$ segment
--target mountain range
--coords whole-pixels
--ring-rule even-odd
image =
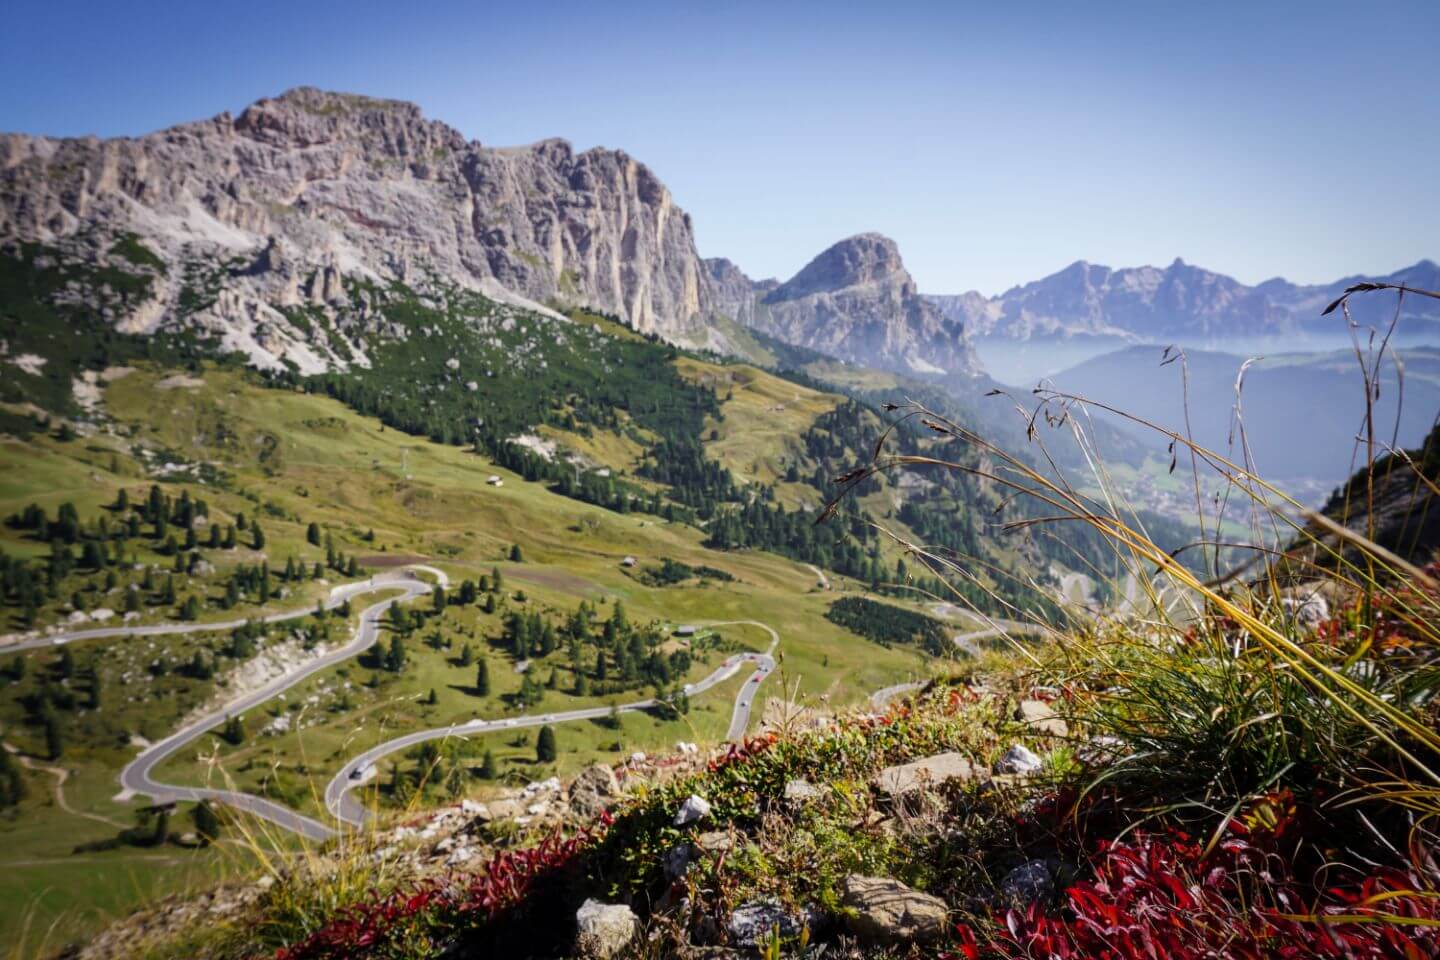
[[[903,370],[972,372],[978,368],[962,330],[919,295],[892,241],[867,234],[835,245],[786,285],[756,285],[719,261],[701,262],[689,218],[651,170],[623,152],[598,148],[578,153],[566,141],[553,139],[522,147],[490,148],[424,116],[415,104],[300,88],[243,110],[133,138],[51,138],[21,134],[0,135],[0,242],[42,244],[63,258],[103,267],[141,248],[156,260],[148,297],[130,302],[110,320],[125,331],[144,332],[181,327],[208,331],[261,367],[293,365],[304,373],[346,368],[357,351],[356,327],[377,323],[371,298],[352,303],[345,282],[404,285],[442,298],[448,288],[476,291],[496,301],[543,312],[582,307],[615,316],[635,330],[684,346],[742,355],[748,341],[736,318],[800,345],[821,345],[839,356]],[[291,314],[312,308],[323,313],[335,336],[318,337]],[[209,278],[203,291],[193,281],[201,273]]]
[[[1236,338],[1344,335],[1345,328],[1342,316],[1321,317],[1322,310],[1348,287],[1361,280],[1378,280],[1431,290],[1440,289],[1440,266],[1428,259],[1381,277],[1348,276],[1327,284],[1298,285],[1277,277],[1252,286],[1177,259],[1165,267],[1114,268],[1078,261],[1048,277],[1012,288],[991,299],[975,292],[927,297],[953,322],[963,324],[976,340],[1047,341],[1112,340],[1122,344],[1179,340],[1195,344],[1214,344]],[[1440,329],[1440,301],[1411,296],[1403,301],[1401,315],[1412,331],[1433,340]],[[1353,317],[1360,324],[1384,325],[1396,314],[1394,298],[1360,298],[1353,305]]]
[[[100,310],[115,327],[126,332],[192,331],[216,338],[260,367],[314,373],[367,363],[364,340],[386,324],[376,307],[380,290],[396,283],[440,301],[460,290],[553,316],[578,307],[612,315],[637,331],[682,346],[754,358],[754,331],[856,364],[914,375],[967,380],[982,370],[974,343],[1123,345],[1178,340],[1202,346],[1240,337],[1344,333],[1340,320],[1317,318],[1322,307],[1357,277],[1307,287],[1276,278],[1252,287],[1176,259],[1170,266],[1114,269],[1080,261],[1051,276],[999,294],[922,295],[893,240],[875,233],[859,233],[824,250],[789,280],[752,280],[731,260],[699,257],[691,219],[652,170],[620,150],[576,150],[555,138],[522,147],[488,147],[425,115],[413,104],[300,87],[244,109],[134,138],[53,138],[23,134],[0,134],[0,246],[37,245],[48,257],[103,269],[114,264],[151,272],[144,294],[106,299]],[[1440,302],[1408,297],[1403,309],[1423,337],[1435,340]],[[1440,267],[1428,259],[1381,279],[1440,288]],[[1355,305],[1362,324],[1388,321],[1394,302],[1375,298]]]

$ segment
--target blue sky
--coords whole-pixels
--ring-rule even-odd
[[[833,240],[867,229],[893,235],[922,290],[995,292],[1083,259],[1114,265],[1170,262],[1175,256],[1255,282],[1277,274],[1308,283],[1440,257],[1440,105],[1440,4],[1226,4],[626,3],[47,3],[17,1],[7,7],[0,43],[0,130],[60,134],[130,135],[218,113],[301,84],[411,100],[471,137],[498,146],[562,135],[579,146],[621,147],[654,168],[694,219],[701,254],[734,258],[752,276],[790,275]]]

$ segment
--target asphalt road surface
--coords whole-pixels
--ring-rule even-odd
[[[208,799],[244,811],[312,840],[322,841],[336,834],[333,827],[262,797],[231,790],[163,784],[151,776],[157,766],[214,727],[279,695],[317,672],[356,656],[376,642],[385,614],[393,604],[429,594],[434,585],[416,576],[415,571],[431,572],[441,585],[448,585],[448,577],[436,568],[417,565],[334,588],[324,606],[329,610],[354,597],[381,590],[400,590],[399,594],[373,604],[361,611],[359,628],[349,644],[302,664],[290,673],[203,716],[143,750],[119,773],[124,795],[144,795],[159,803]],[[325,804],[329,813],[344,824],[363,825],[367,811],[349,796],[351,789],[369,780],[379,759],[426,741],[604,717],[612,712],[609,705],[572,711],[490,720],[476,719],[460,724],[418,731],[387,741],[354,758],[326,785]],[[757,621],[724,621],[706,626],[749,625],[765,630],[772,640],[766,652],[733,655],[711,674],[686,687],[687,696],[701,694],[754,664],[754,670],[737,695],[726,739],[740,739],[748,727],[756,695],[764,679],[775,670],[774,652],[780,639],[775,629]],[[51,646],[91,639],[185,634],[237,629],[250,619],[212,623],[99,628],[64,633],[4,647],[0,653]],[[313,614],[314,607],[253,618],[270,624]],[[616,706],[621,713],[652,709],[658,702],[652,698]]]
[[[269,800],[242,792],[219,789],[168,785],[154,780],[151,772],[168,758],[212,728],[274,697],[319,671],[344,661],[367,649],[378,639],[380,625],[386,612],[395,603],[429,594],[434,586],[408,571],[378,575],[369,582],[347,586],[355,588],[334,602],[338,605],[346,596],[378,590],[400,589],[402,593],[371,605],[361,612],[359,628],[349,644],[306,663],[258,690],[243,696],[200,718],[145,749],[121,771],[120,782],[126,792],[149,796],[157,803],[210,799],[247,812],[313,840],[323,840],[335,832],[329,826]],[[293,615],[277,615],[266,620],[273,622]]]
[[[541,715],[527,715],[495,720],[474,719],[468,722],[413,732],[382,743],[349,761],[326,787],[325,804],[331,815],[341,822],[356,826],[363,824],[368,814],[366,808],[349,795],[353,789],[366,783],[374,776],[377,763],[385,757],[427,741],[452,737],[466,737],[508,730],[605,717],[611,713],[610,705]],[[727,680],[751,663],[756,668],[737,696],[727,739],[738,740],[749,725],[755,695],[761,683],[775,669],[774,652],[779,642],[779,635],[773,628],[757,621],[725,621],[704,626],[750,625],[765,630],[772,640],[766,653],[748,653],[731,656],[715,671],[685,688],[687,696],[698,695]],[[615,706],[622,713],[650,709],[658,704],[651,698]]]
[[[260,617],[217,622],[160,624],[129,627],[120,625],[65,632],[0,646],[0,654],[62,645],[73,642],[111,637],[137,637],[223,631],[237,629],[254,619],[267,624],[302,618],[314,614],[314,606]],[[333,588],[324,605],[326,610],[337,608],[346,600],[407,577],[402,572],[386,572],[365,580]],[[448,583],[448,578],[434,567],[415,566],[409,569],[426,571],[438,576],[442,584]]]

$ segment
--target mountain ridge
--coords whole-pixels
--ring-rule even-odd
[[[970,378],[981,372],[965,321],[951,319],[920,294],[913,278],[906,269],[894,239],[869,231],[846,238],[823,250],[787,281],[751,281],[730,261],[707,261],[725,292],[721,302],[740,322],[788,344],[814,350],[851,363],[913,374]]]
[[[1343,325],[1320,317],[1321,311],[1351,284],[1369,279],[1433,289],[1440,285],[1440,267],[1427,258],[1383,276],[1353,275],[1326,284],[1300,285],[1278,277],[1250,286],[1223,274],[1197,267],[1178,257],[1168,265],[1113,268],[1079,259],[1047,277],[1015,286],[991,298],[972,290],[961,294],[924,296],[953,320],[967,324],[977,339],[1024,341],[1069,341],[1093,338],[1138,343],[1178,339],[1212,343],[1229,337],[1300,336],[1345,332]],[[1418,298],[1408,298],[1400,317],[1427,326],[1433,335],[1440,320],[1440,305]],[[1358,324],[1387,324],[1396,311],[1392,302],[1357,301],[1352,312]]]

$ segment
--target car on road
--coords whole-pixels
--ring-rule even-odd
[[[364,779],[369,773],[373,772],[375,768],[373,763],[367,763],[356,767],[349,773],[349,779],[356,781]]]

